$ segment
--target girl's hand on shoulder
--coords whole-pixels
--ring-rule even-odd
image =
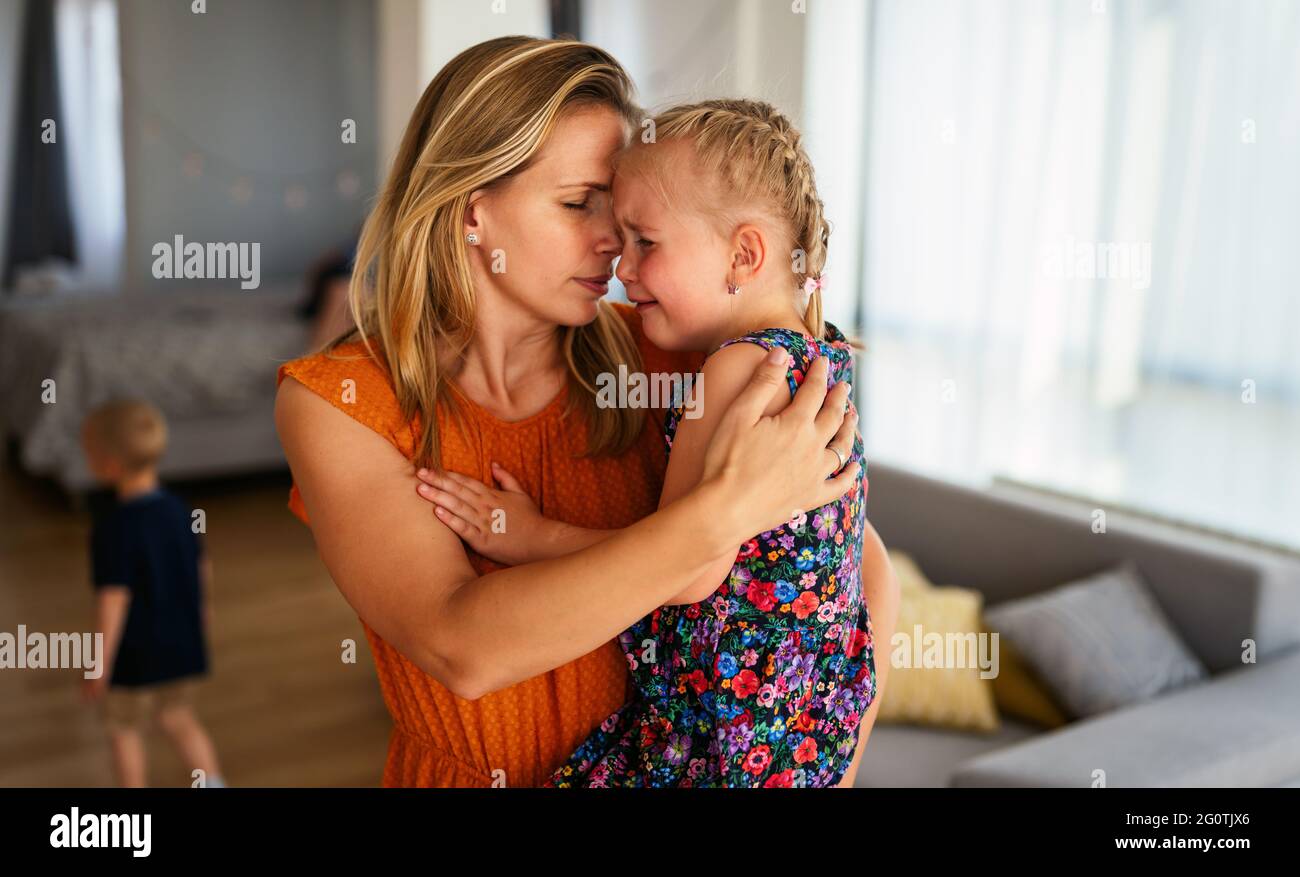
[[[417,493],[435,506],[436,516],[478,554],[507,565],[519,565],[546,557],[541,547],[553,537],[556,523],[542,516],[536,504],[512,475],[494,463],[493,474],[501,489],[494,489],[460,473],[422,469],[417,472]]]

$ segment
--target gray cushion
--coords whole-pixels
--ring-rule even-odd
[[[1134,563],[1126,562],[1118,567],[1038,594],[1000,604],[985,610],[985,619],[994,630],[1014,643],[1066,711],[1077,720],[1129,706],[1206,677],[1206,669],[1179,638],[1145,585]]]

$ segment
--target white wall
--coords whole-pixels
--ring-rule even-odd
[[[430,81],[447,61],[466,48],[492,38],[508,35],[550,36],[549,4],[544,0],[479,0],[467,3],[462,0],[421,0],[422,14],[420,28],[422,41],[419,72],[422,86]]]
[[[300,280],[303,270],[327,248],[341,244],[359,224],[374,186],[375,140],[374,10],[369,0],[228,0],[207,4],[206,14],[192,14],[190,4],[158,0],[132,0],[120,4],[127,232],[127,292],[167,282],[152,278],[152,244],[181,235],[189,241],[260,242],[262,281]],[[357,143],[342,143],[341,123],[350,118],[357,123]],[[186,173],[186,157],[192,152],[203,156],[200,174]],[[356,191],[346,196],[338,178],[355,173]]]
[[[825,215],[832,226],[827,265],[827,287],[823,293],[824,316],[847,334],[852,331],[862,283],[861,262],[865,229],[865,166],[869,31],[871,0],[817,0],[809,5],[807,38],[809,49],[805,56],[804,99],[804,142],[814,165],[819,191],[825,205]]]
[[[545,37],[550,33],[549,6],[544,0],[476,0],[379,0],[377,29],[379,141],[378,170],[380,180],[385,178],[411,114],[423,90],[447,61],[466,48],[494,37],[518,34]]]
[[[717,97],[746,97],[769,100],[798,124],[802,117],[804,38],[807,16],[793,11],[789,2],[774,0],[586,0],[583,5],[583,39],[610,51],[632,75],[642,104],[651,111],[675,104]]]
[[[641,103],[650,110],[675,103],[722,96],[747,96],[769,100],[799,124],[803,121],[805,36],[809,15],[794,12],[786,0],[584,0],[582,38],[611,52],[634,78]],[[549,4],[543,0],[475,0],[380,0],[378,29],[380,142],[380,165],[385,173],[421,91],[446,62],[465,48],[492,37],[513,34],[549,36]]]

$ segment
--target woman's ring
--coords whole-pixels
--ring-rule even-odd
[[[833,474],[837,473],[843,469],[846,463],[846,459],[842,453],[835,446],[828,446],[828,449],[832,451],[836,456],[839,462],[839,465]]]

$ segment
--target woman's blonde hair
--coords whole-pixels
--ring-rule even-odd
[[[654,117],[653,142],[660,144],[683,140],[691,145],[693,164],[713,185],[706,191],[686,191],[681,184],[682,174],[669,163],[652,158],[659,152],[642,137],[619,157],[618,172],[642,173],[654,184],[667,205],[693,204],[702,214],[718,220],[727,235],[740,222],[755,219],[745,211],[758,203],[766,216],[786,232],[791,250],[792,291],[802,290],[807,279],[820,280],[825,265],[831,227],[823,216],[824,205],[818,194],[812,164],[801,143],[800,133],[785,115],[766,102],[741,99],[716,99],[670,108]],[[820,289],[813,289],[802,319],[812,336],[823,340],[825,329]]]
[[[581,106],[606,106],[618,113],[630,130],[641,121],[630,78],[614,58],[599,48],[576,41],[513,36],[486,41],[467,49],[448,62],[426,88],[411,117],[387,181],[361,232],[348,299],[356,326],[322,348],[327,353],[359,336],[375,361],[386,366],[405,418],[420,414],[423,431],[414,457],[418,466],[440,467],[435,408],[442,401],[463,429],[465,421],[455,400],[456,388],[439,364],[438,351],[456,363],[470,344],[476,325],[476,301],[462,223],[472,192],[494,185],[528,168],[566,110]],[[625,364],[632,373],[643,368],[634,336],[613,308],[601,301],[595,322],[579,327],[562,327],[562,346],[568,366],[568,414],[581,409],[587,424],[587,455],[618,454],[630,448],[644,428],[644,411],[596,405],[596,377]]]

